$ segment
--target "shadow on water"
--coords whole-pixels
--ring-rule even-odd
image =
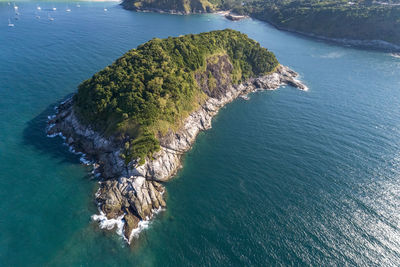
[[[52,138],[48,137],[46,132],[47,126],[48,116],[51,116],[55,114],[55,108],[61,101],[57,103],[49,106],[42,112],[37,116],[28,122],[27,121],[27,125],[23,131],[23,141],[25,145],[33,146],[34,148],[43,153],[51,155],[53,157],[61,160],[61,162],[75,163],[79,163],[79,156],[74,154],[69,151],[68,146],[64,145],[64,140],[59,136]],[[72,95],[69,95],[63,99],[66,99]]]

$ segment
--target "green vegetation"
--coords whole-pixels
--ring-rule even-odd
[[[332,38],[341,38],[361,40],[382,40],[396,44],[400,44],[400,6],[392,2],[387,2],[384,4],[378,2],[359,0],[258,0],[254,0],[243,5],[233,4],[232,7],[234,12],[242,14],[247,14],[258,19],[269,22],[281,28]]]
[[[203,12],[211,12],[217,10],[231,10],[235,13],[241,15],[247,15],[270,23],[280,28],[295,31],[331,38],[341,38],[359,40],[381,40],[400,45],[400,0],[384,0],[380,1],[366,0],[207,0],[124,0],[123,5],[129,9],[158,9],[166,11],[176,10],[184,13]]]
[[[201,13],[210,12],[214,11],[219,3],[219,0],[155,0],[157,1],[151,0],[125,0],[122,4],[126,9],[141,10],[141,9],[146,10],[158,9],[159,10],[180,12],[188,14],[191,13]]]
[[[91,126],[105,135],[115,135],[126,143],[123,155],[127,163],[134,159],[140,158],[140,164],[144,163],[146,156],[150,156],[160,148],[158,138],[170,130],[176,130],[190,113],[199,107],[208,96],[201,88],[195,78],[196,73],[204,73],[208,60],[213,61],[214,57],[224,55],[228,57],[233,69],[230,75],[233,83],[239,83],[249,78],[267,73],[275,69],[278,63],[274,55],[255,41],[250,39],[244,34],[231,30],[224,30],[198,34],[192,34],[175,38],[171,37],[162,40],[156,38],[131,50],[112,64],[79,85],[78,92],[74,97],[75,109],[81,121]],[[215,79],[210,77],[209,84],[215,86]]]

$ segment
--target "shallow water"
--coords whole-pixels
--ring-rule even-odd
[[[4,266],[139,265],[332,265],[375,265],[396,266],[400,260],[400,197],[400,97],[400,60],[386,53],[353,49],[313,40],[277,30],[265,23],[253,20],[231,22],[218,15],[179,16],[125,11],[114,3],[81,3],[78,9],[73,2],[41,2],[41,14],[35,14],[36,3],[19,2],[20,19],[15,22],[12,7],[0,2],[0,206],[0,261]],[[298,71],[310,89],[307,93],[286,86],[278,90],[251,94],[249,101],[240,99],[226,106],[214,120],[212,129],[200,135],[193,149],[185,156],[183,169],[167,186],[167,211],[161,213],[140,236],[135,245],[129,248],[115,232],[101,231],[89,217],[97,211],[93,199],[98,184],[90,175],[91,168],[80,164],[79,157],[70,153],[60,138],[48,139],[44,132],[47,116],[54,113],[53,106],[76,90],[77,85],[130,49],[154,37],[174,36],[231,27],[246,33],[276,54],[280,62]],[[14,21],[16,27],[6,27],[9,16]],[[54,21],[47,20],[47,13],[51,13]],[[45,10],[57,6],[56,13]],[[65,13],[66,6],[73,10]]]

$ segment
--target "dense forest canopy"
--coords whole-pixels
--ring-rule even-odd
[[[131,50],[112,64],[78,86],[78,93],[74,96],[75,109],[81,121],[91,126],[105,135],[114,135],[126,140],[124,156],[127,162],[140,157],[142,164],[145,157],[150,155],[160,147],[157,137],[179,127],[180,123],[208,97],[200,88],[195,78],[196,73],[205,71],[207,58],[217,55],[227,55],[233,68],[231,79],[233,83],[239,83],[251,77],[262,75],[274,70],[278,64],[274,55],[255,41],[250,39],[246,35],[234,30],[224,30],[162,39],[156,38]]]
[[[366,0],[207,0],[124,0],[123,5],[129,9],[159,9],[169,11],[173,10],[185,13],[196,12],[210,12],[218,10],[230,10],[240,15],[249,15],[255,18],[272,23],[276,26],[281,28],[332,38],[341,38],[361,40],[381,40],[400,45],[400,0],[384,0],[380,1]]]
[[[241,14],[248,14],[256,18],[270,22],[279,27],[292,30],[333,38],[341,38],[365,40],[381,40],[400,45],[400,8],[399,1],[386,1],[378,2],[367,0],[332,0],[328,1],[308,0],[255,0],[240,5],[233,3],[231,7],[234,12]]]
[[[154,0],[125,0],[122,4],[125,8],[130,9],[134,9],[138,10],[143,9],[158,9],[168,11],[182,12],[187,14],[192,13],[200,13],[211,12],[217,9],[220,4],[220,0]]]

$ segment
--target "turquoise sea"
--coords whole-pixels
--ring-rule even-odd
[[[278,30],[263,22],[249,19],[232,23],[217,14],[184,16],[124,11],[116,2],[82,2],[78,9],[75,2],[40,2],[41,12],[37,11],[35,2],[19,2],[19,19],[15,20],[13,6],[1,1],[0,6],[0,266],[258,266],[285,265],[341,266],[348,265],[371,266],[397,266],[400,258],[400,60],[384,52],[361,50],[313,40]],[[276,90],[250,94],[250,101],[240,99],[226,106],[213,121],[213,129],[200,134],[194,148],[185,156],[183,169],[167,186],[167,210],[159,214],[141,235],[134,246],[128,247],[115,232],[101,230],[89,217],[97,211],[93,199],[99,183],[91,177],[91,167],[80,164],[79,157],[70,153],[60,138],[48,139],[45,133],[47,116],[54,114],[54,106],[76,90],[78,84],[109,64],[128,50],[154,37],[176,36],[226,28],[232,28],[244,32],[275,53],[280,62],[298,71],[310,90],[303,92],[288,86]],[[16,27],[7,27],[9,17]],[[48,12],[54,20],[48,20]]]

